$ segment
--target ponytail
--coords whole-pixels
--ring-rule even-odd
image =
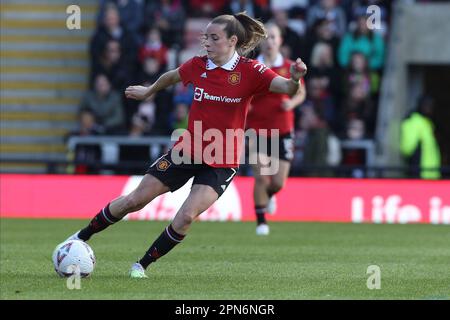
[[[245,56],[258,46],[261,41],[267,37],[267,33],[264,27],[263,23],[249,16],[245,12],[241,12],[234,15],[222,15],[213,19],[211,23],[225,25],[224,30],[229,38],[230,37],[235,34],[238,40],[236,46],[237,50],[240,55]]]

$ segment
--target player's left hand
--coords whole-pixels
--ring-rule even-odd
[[[299,58],[297,58],[295,62],[291,65],[290,70],[291,75],[291,79],[297,81],[301,78],[305,76],[307,72],[307,67],[305,63]]]

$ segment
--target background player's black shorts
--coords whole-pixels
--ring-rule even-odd
[[[278,153],[278,159],[283,160],[290,162],[293,160],[294,152],[294,135],[292,132],[276,137],[272,137],[268,138],[263,136],[257,136],[257,142],[258,140],[257,148],[257,152],[260,153],[267,154],[268,156],[272,156],[271,152],[274,139],[279,139],[278,144],[279,144]],[[267,147],[265,151],[264,148],[261,148],[261,139],[267,139]],[[272,155],[275,156],[277,155]]]
[[[199,184],[211,186],[217,193],[219,197],[221,196],[233,179],[237,172],[237,168],[218,168],[203,164],[176,164],[172,162],[170,152],[164,155],[154,162],[148,169],[146,173],[152,175],[158,179],[173,192],[182,187],[190,178],[194,177],[193,185],[195,184]]]

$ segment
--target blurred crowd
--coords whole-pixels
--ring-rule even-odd
[[[309,72],[306,78],[307,97],[305,102],[296,109],[296,137],[295,158],[292,171],[301,174],[302,166],[313,165],[364,164],[364,154],[352,152],[341,152],[339,142],[343,140],[356,140],[371,139],[374,134],[381,77],[386,54],[386,44],[389,28],[391,1],[384,0],[156,0],[101,0],[96,29],[90,41],[90,89],[83,98],[80,105],[80,129],[77,135],[122,135],[137,136],[170,135],[174,129],[186,128],[190,104],[193,98],[193,89],[180,84],[164,91],[144,103],[125,99],[122,91],[129,85],[149,85],[168,69],[175,68],[194,55],[202,53],[199,44],[200,33],[210,18],[222,14],[231,14],[244,11],[264,22],[273,21],[281,28],[284,41],[281,53],[292,59],[300,57],[307,63]],[[366,9],[372,5],[378,6],[381,20],[376,29],[368,27],[368,18],[373,12]],[[258,54],[257,50],[249,57],[254,57]]]

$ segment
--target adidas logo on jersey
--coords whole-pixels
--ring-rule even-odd
[[[207,75],[205,71],[201,76],[201,78],[207,78]]]

